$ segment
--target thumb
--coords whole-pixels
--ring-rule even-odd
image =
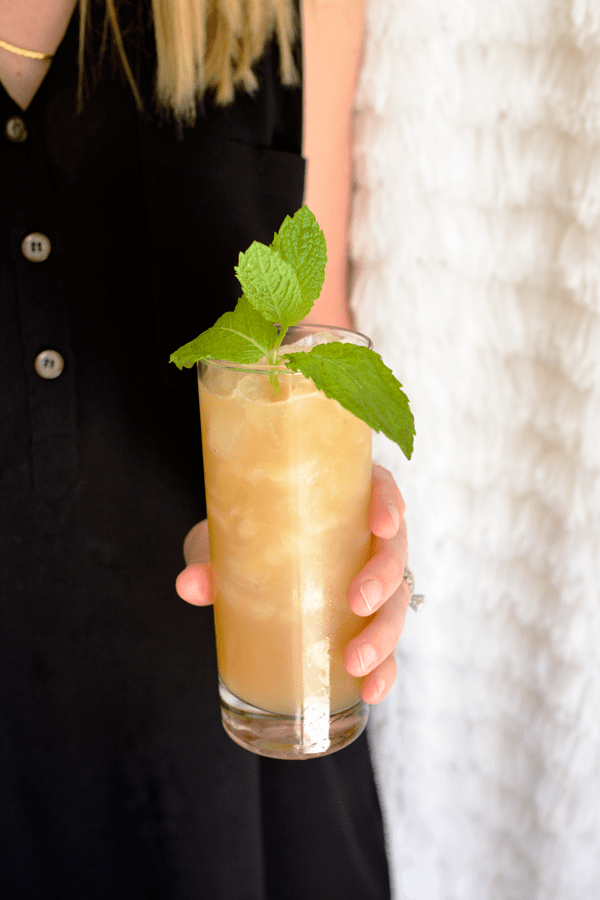
[[[209,564],[201,564],[197,563],[188,566],[180,573],[176,581],[176,590],[180,597],[187,602],[193,605],[203,606],[212,604],[213,600],[212,583],[210,568]]]

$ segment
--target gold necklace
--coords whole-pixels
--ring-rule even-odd
[[[4,40],[0,39],[0,48],[4,49],[11,53],[28,58],[48,61],[53,59],[54,54],[51,54],[27,50],[16,46]]]

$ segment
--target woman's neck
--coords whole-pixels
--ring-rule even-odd
[[[0,0],[0,39],[20,48],[51,54],[55,53],[65,33],[78,0]],[[9,94],[22,109],[27,109],[48,71],[51,61],[26,58],[0,47],[0,80]]]

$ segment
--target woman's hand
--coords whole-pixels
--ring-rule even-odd
[[[349,605],[354,613],[360,616],[376,615],[363,631],[348,644],[344,652],[344,666],[351,675],[364,678],[361,694],[364,701],[371,704],[379,703],[391,689],[396,676],[395,648],[403,628],[410,597],[410,589],[403,576],[407,558],[407,541],[403,499],[391,473],[374,463],[369,521],[374,538],[374,555],[349,585],[348,592]]]
[[[383,699],[390,689],[396,677],[395,648],[402,631],[410,597],[409,586],[402,578],[407,556],[406,526],[403,519],[404,501],[391,473],[374,463],[369,521],[374,538],[374,555],[349,585],[348,598],[351,609],[359,616],[375,616],[360,634],[349,643],[344,652],[344,664],[349,674],[364,678],[361,693],[366,703],[374,704]],[[184,555],[187,565],[177,579],[176,588],[180,596],[189,603],[202,606],[212,603],[213,595],[209,558],[207,521],[196,524],[184,541]]]
[[[213,596],[210,563],[207,520],[202,520],[191,529],[184,541],[184,558],[186,562],[186,567],[179,575],[176,582],[176,589],[180,597],[191,604],[200,606],[213,604]]]

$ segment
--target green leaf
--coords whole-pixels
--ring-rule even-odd
[[[308,352],[284,353],[284,362],[287,367],[312,379],[317,387],[328,397],[336,400],[346,409],[364,421],[374,430],[382,432],[400,447],[409,460],[412,454],[414,433],[414,421],[407,398],[395,376],[385,365],[378,354],[366,347],[345,343],[335,342],[316,346]]]
[[[271,246],[295,268],[304,302],[311,307],[320,294],[324,282],[327,253],[325,238],[314,215],[307,206],[303,206],[292,218],[286,217],[279,231],[274,237]]]
[[[252,364],[264,357],[272,364],[278,362],[281,343],[288,327],[298,323],[309,313],[322,288],[327,256],[324,236],[312,212],[305,205],[291,218],[287,216],[269,248],[255,241],[246,253],[241,253],[235,272],[245,292],[235,310],[222,316],[213,327],[171,355],[171,359],[179,368],[192,366],[200,359],[225,359],[235,363]],[[381,431],[399,445],[408,458],[412,455],[414,423],[407,399],[399,383],[377,354],[362,345],[330,343],[316,346],[309,352],[283,354],[286,366],[311,378],[319,389],[376,430]]]
[[[235,269],[236,274],[248,299],[255,309],[271,322],[280,324],[283,332],[289,325],[297,324],[307,314],[311,306],[304,301],[296,272],[292,264],[282,257],[279,252],[255,241],[246,253],[240,253],[239,264]]]
[[[189,368],[202,359],[224,359],[235,363],[250,364],[257,362],[263,357],[268,357],[270,350],[276,342],[278,335],[277,329],[269,322],[242,296],[234,310],[221,316],[213,326],[201,334],[194,340],[186,344],[173,353],[170,358],[180,369],[185,366]]]

